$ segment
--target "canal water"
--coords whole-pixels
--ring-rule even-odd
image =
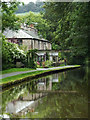
[[[4,91],[0,94],[2,94],[2,103],[3,101],[2,107],[0,107],[2,110],[2,114],[5,115],[6,115],[11,118],[87,118],[88,116],[88,85],[87,74],[84,68],[79,68],[77,69],[71,70],[53,74],[52,75],[48,75],[44,77],[37,79],[32,80],[28,80],[28,82],[20,84],[14,87]]]

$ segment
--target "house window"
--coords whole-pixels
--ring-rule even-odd
[[[17,40],[18,45],[22,45],[22,40],[20,39]]]
[[[22,40],[19,40],[19,44],[22,45]]]

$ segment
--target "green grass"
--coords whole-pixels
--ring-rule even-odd
[[[12,68],[10,69],[4,70],[3,69],[2,74],[12,73],[13,72],[26,71],[33,70],[35,69],[27,68]]]
[[[33,76],[38,75],[42,73],[48,72],[51,71],[57,70],[61,70],[65,69],[70,68],[80,67],[80,65],[75,65],[73,66],[68,67],[64,68],[60,68],[51,70],[42,70],[44,71],[40,70],[42,71],[37,71],[26,73],[13,76],[4,78],[0,81],[0,84],[4,84],[7,83],[12,82],[23,79],[24,78]],[[48,74],[49,73],[47,73],[47,74]]]
[[[4,71],[3,69],[2,74],[5,74],[14,72],[25,71],[34,70],[36,69],[26,68],[13,68],[5,70]],[[57,67],[64,66],[66,66],[64,64],[59,64],[61,65]],[[53,68],[54,66],[53,67],[51,66],[48,68]],[[42,68],[44,67],[39,67]],[[1,75],[1,70],[0,73]]]
[[[33,76],[37,75],[41,73],[42,73],[46,72],[44,71],[40,70],[42,71],[37,71],[26,73],[13,76],[4,78],[0,81],[0,84],[2,84],[10,82],[14,82],[14,81],[22,79],[26,77]]]

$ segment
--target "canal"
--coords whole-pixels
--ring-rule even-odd
[[[88,82],[86,70],[83,68],[77,68],[79,69],[70,70],[53,74],[52,75],[48,75],[44,77],[37,79],[32,80],[28,80],[28,82],[23,83],[16,86],[3,91],[4,92],[0,93],[2,96],[2,107],[0,107],[1,111],[2,109],[2,114],[5,115],[9,116],[11,118],[88,118]]]

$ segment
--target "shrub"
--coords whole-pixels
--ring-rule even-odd
[[[26,59],[26,55],[23,50],[19,49],[17,44],[11,43],[6,41],[5,37],[3,35],[2,38],[2,62],[3,60],[2,65],[2,69],[6,69],[10,68],[15,67],[17,61],[19,61],[23,63],[24,64],[25,64],[27,60]]]
[[[50,67],[52,65],[52,61],[48,60],[46,61],[45,62],[45,67]]]

